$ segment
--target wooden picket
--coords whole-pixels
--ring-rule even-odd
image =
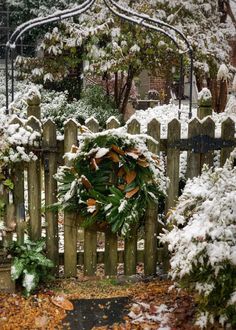
[[[45,196],[45,211],[46,233],[46,238],[47,256],[54,262],[55,266],[55,272],[58,273],[59,260],[58,235],[58,212],[50,210],[48,207],[56,203],[57,201],[57,185],[56,181],[54,177],[57,171],[57,152],[56,125],[51,120],[47,120],[43,126],[43,132],[42,143],[44,151],[43,163],[44,165],[44,174]]]
[[[144,263],[144,271],[146,275],[155,274],[157,261],[167,265],[168,261],[167,251],[165,247],[158,247],[157,238],[161,228],[158,224],[158,205],[153,204],[148,206],[145,216],[144,236],[144,249],[140,251],[137,247],[138,228],[133,228],[131,237],[125,239],[123,250],[118,249],[118,236],[112,233],[109,229],[105,230],[105,236],[104,251],[97,251],[97,230],[93,229],[84,229],[84,246],[83,251],[77,251],[77,238],[78,230],[82,221],[77,213],[64,212],[64,253],[59,253],[58,240],[58,213],[46,207],[57,202],[57,185],[54,176],[59,165],[62,165],[62,155],[70,150],[73,145],[78,145],[78,134],[82,134],[79,124],[73,120],[68,120],[64,127],[64,141],[57,141],[56,124],[50,120],[46,121],[41,127],[39,121],[31,115],[26,124],[38,131],[42,131],[41,145],[37,147],[31,147],[38,157],[38,161],[32,161],[28,164],[17,163],[12,171],[12,175],[15,186],[13,192],[13,203],[8,202],[12,199],[3,192],[1,194],[7,205],[7,213],[5,217],[5,222],[10,229],[12,222],[16,221],[16,230],[18,242],[23,242],[26,228],[26,204],[24,192],[27,188],[28,202],[29,233],[32,240],[39,239],[42,235],[42,227],[41,223],[43,208],[41,199],[41,186],[45,193],[45,219],[47,255],[55,264],[55,274],[58,274],[58,264],[64,264],[64,277],[77,276],[77,265],[84,265],[84,274],[90,276],[96,274],[97,264],[104,263],[104,270],[106,275],[116,275],[118,263],[124,263],[124,275],[132,275],[136,273],[136,267],[139,262]],[[169,183],[165,205],[166,214],[175,205],[179,192],[179,172],[181,151],[187,150],[187,170],[186,177],[191,178],[200,174],[203,164],[213,165],[214,157],[214,151],[212,147],[204,152],[200,149],[192,149],[181,138],[181,124],[176,118],[168,124],[168,133],[166,139],[161,138],[161,123],[154,119],[147,125],[147,133],[151,138],[147,140],[148,149],[155,154],[162,152],[165,158],[166,173],[169,178]],[[229,118],[222,123],[221,138],[226,141],[216,148],[220,151],[220,164],[224,164],[235,144],[235,123]],[[207,136],[213,141],[215,137],[215,122],[208,116],[206,119],[200,121],[196,118],[190,121],[188,128],[188,140]],[[131,134],[140,134],[140,123],[134,118],[127,126],[127,132]],[[86,122],[87,128],[92,132],[98,132],[100,128],[98,124],[93,118]],[[117,119],[113,118],[106,123],[106,129],[118,128],[120,124]],[[29,110],[29,114],[36,113],[39,117],[39,105],[33,104],[33,110]],[[4,244],[8,245],[12,239],[12,233],[9,229]],[[21,119],[15,118],[12,123],[23,125]],[[70,166],[70,162],[65,159],[65,165]],[[27,172],[28,185],[25,184]]]
[[[69,277],[73,276],[73,277],[77,275],[77,217],[77,213],[68,212],[66,211],[64,215],[64,273],[65,277]],[[70,152],[72,145],[77,145],[77,141],[78,129],[76,122],[70,119],[64,126],[64,152]],[[70,165],[69,161],[65,159],[65,165]]]
[[[31,160],[28,165],[28,197],[29,209],[30,227],[29,225],[30,231],[30,238],[33,240],[37,240],[41,238],[42,227],[41,220],[42,207],[41,200],[41,159],[42,158],[38,157],[37,161]],[[27,125],[31,127],[34,131],[41,132],[40,122],[34,117],[30,116],[28,120]]]

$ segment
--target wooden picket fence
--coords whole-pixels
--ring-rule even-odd
[[[109,231],[105,231],[105,251],[97,251],[97,231],[89,229],[84,229],[84,246],[83,251],[77,251],[78,223],[78,214],[66,212],[64,214],[64,253],[60,254],[58,244],[58,213],[50,210],[42,211],[42,190],[45,195],[45,206],[51,205],[57,201],[57,185],[53,175],[57,172],[58,166],[63,164],[63,153],[70,151],[72,145],[78,144],[78,124],[73,120],[68,120],[64,127],[64,140],[57,140],[56,124],[49,119],[40,127],[39,121],[31,116],[26,124],[37,131],[42,132],[40,147],[32,149],[38,155],[38,160],[26,164],[20,163],[15,165],[13,172],[14,188],[12,195],[12,200],[5,194],[5,201],[8,205],[5,220],[8,227],[15,217],[17,238],[18,242],[23,242],[27,223],[30,239],[36,240],[42,237],[42,212],[45,216],[47,256],[56,264],[55,270],[57,274],[59,264],[64,265],[64,273],[65,277],[76,276],[78,264],[83,265],[85,275],[95,275],[97,264],[104,263],[105,275],[116,275],[118,263],[124,263],[124,273],[128,276],[136,273],[137,262],[143,262],[145,274],[155,274],[157,261],[164,263],[165,268],[168,263],[168,255],[165,247],[157,247],[157,233],[160,229],[157,224],[158,205],[154,205],[146,210],[144,234],[144,250],[137,250],[137,239],[138,235],[137,228],[134,228],[131,238],[125,240],[123,250],[118,249],[118,236]],[[235,131],[235,123],[229,118],[222,123],[221,138],[215,138],[215,122],[209,117],[201,122],[197,119],[193,119],[188,125],[188,139],[181,139],[181,129],[179,120],[174,119],[169,123],[167,139],[161,139],[160,134],[162,125],[155,118],[147,125],[147,134],[160,143],[156,144],[152,140],[148,141],[148,149],[156,154],[163,152],[166,156],[166,173],[170,180],[165,207],[166,211],[174,206],[179,193],[180,154],[184,150],[188,151],[187,162],[187,177],[191,178],[200,174],[203,164],[213,165],[215,149],[221,150],[220,163],[223,165],[236,143],[234,135]],[[135,118],[127,125],[127,131],[131,134],[140,134],[140,124]],[[93,132],[99,132],[99,124],[92,119],[87,121],[86,127]],[[40,118],[39,106],[34,104],[29,106],[29,115],[33,114]],[[119,122],[114,118],[107,123],[106,129],[119,128]],[[8,232],[4,239],[7,245],[12,239],[12,233]],[[14,118],[13,123],[23,125],[20,119]],[[28,201],[25,200],[25,190],[27,190]],[[28,208],[27,217],[24,211]]]

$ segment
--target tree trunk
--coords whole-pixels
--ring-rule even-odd
[[[207,79],[207,84],[209,89],[210,89],[212,96],[212,107],[214,111],[218,112],[218,83],[216,79],[217,78],[212,78],[210,79],[211,78]]]
[[[225,111],[225,109],[227,102],[227,81],[223,80],[220,81],[219,89],[218,106],[217,112],[219,112],[220,113]]]
[[[124,96],[122,101],[120,105],[120,111],[123,115],[124,114],[128,103],[131,90],[133,81],[134,75],[132,68],[130,67],[128,71],[128,74],[125,86],[124,87],[124,93],[123,91]]]
[[[117,107],[119,107],[119,92],[118,88],[119,90],[118,81],[118,72],[115,72],[114,76],[115,76],[114,91],[115,102]]]

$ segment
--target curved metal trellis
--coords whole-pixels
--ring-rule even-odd
[[[173,31],[180,37],[185,44],[190,58],[190,91],[189,114],[190,119],[192,116],[192,94],[193,72],[193,51],[187,39],[181,31],[174,27],[158,19],[155,19],[147,15],[136,12],[128,7],[123,7],[112,0],[103,0],[104,3],[109,10],[117,16],[135,24],[140,25],[164,35],[172,41],[179,51],[180,55],[180,81],[182,81],[183,67],[183,56],[184,52],[180,52],[180,48],[177,39],[164,29],[162,27],[166,28]],[[86,1],[72,9],[61,11],[43,18],[37,18],[21,24],[12,34],[6,45],[6,60],[5,64],[6,68],[6,113],[9,114],[9,59],[11,60],[12,84],[12,102],[14,99],[14,70],[13,55],[16,44],[20,37],[26,32],[36,27],[58,21],[79,15],[85,12],[93,6],[96,0],[86,0]],[[181,96],[180,94],[179,105],[181,108]]]

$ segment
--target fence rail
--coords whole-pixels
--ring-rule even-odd
[[[25,229],[28,228],[30,239],[35,240],[42,236],[42,219],[45,217],[47,256],[54,261],[56,275],[60,264],[64,264],[64,273],[65,277],[76,276],[78,264],[83,265],[85,275],[95,275],[97,263],[103,263],[106,275],[116,275],[118,263],[124,263],[124,271],[126,275],[131,275],[136,273],[137,262],[143,262],[145,274],[152,274],[156,272],[156,261],[167,263],[168,258],[164,247],[158,249],[157,234],[161,229],[157,222],[158,214],[158,204],[151,207],[146,211],[144,231],[144,250],[137,250],[138,230],[134,228],[131,239],[125,239],[123,250],[118,249],[118,237],[109,231],[105,231],[105,244],[104,251],[97,251],[97,231],[92,229],[84,229],[84,246],[82,251],[77,249],[78,231],[79,227],[78,214],[64,212],[64,252],[59,252],[59,241],[58,212],[46,209],[45,214],[42,210],[42,190],[44,194],[44,207],[57,202],[57,184],[54,176],[59,165],[63,164],[63,154],[70,150],[71,146],[78,143],[78,125],[73,119],[66,122],[64,129],[64,140],[57,141],[56,124],[49,119],[40,127],[39,121],[31,116],[26,124],[34,129],[42,132],[41,146],[33,149],[38,156],[38,161],[32,161],[28,164],[16,164],[12,172],[14,184],[12,203],[6,193],[4,197],[7,204],[7,210],[5,218],[6,225],[12,222],[13,215],[16,222],[17,241],[23,242]],[[151,139],[148,143],[149,150],[157,154],[163,152],[165,157],[166,173],[170,181],[165,206],[166,213],[174,205],[179,194],[180,170],[180,155],[183,150],[187,150],[187,167],[186,178],[191,178],[200,174],[203,164],[214,165],[214,150],[220,150],[220,164],[223,165],[236,144],[235,133],[235,122],[229,118],[222,123],[221,132],[221,138],[215,139],[215,122],[209,117],[201,122],[195,118],[188,125],[188,139],[181,139],[181,124],[177,119],[173,119],[168,125],[168,132],[166,140],[161,138],[161,124],[154,118],[148,125],[146,133],[157,140],[159,144],[153,143]],[[130,134],[140,134],[140,123],[135,119],[128,124],[127,129]],[[87,122],[87,127],[93,132],[99,132],[99,124],[92,119]],[[40,116],[38,104],[30,104],[28,114]],[[119,122],[113,118],[107,124],[107,129],[119,127]],[[8,244],[12,239],[12,233],[8,233],[4,238],[4,244]],[[23,125],[19,118],[15,118],[11,123]]]

